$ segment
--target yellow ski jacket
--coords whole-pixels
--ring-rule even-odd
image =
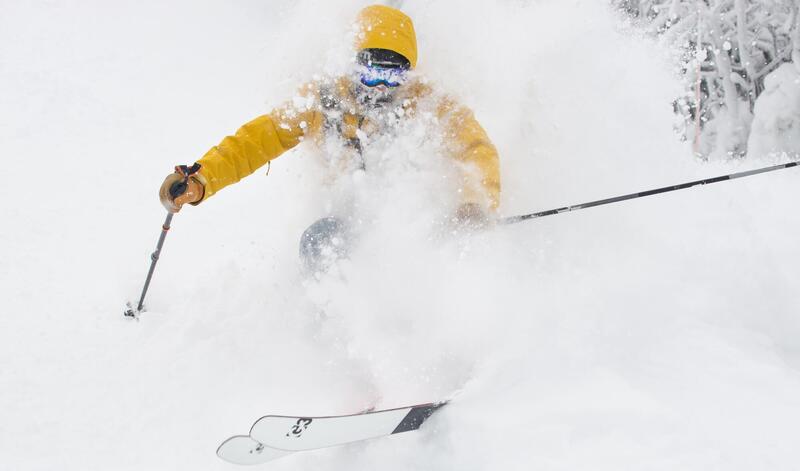
[[[212,196],[224,187],[237,182],[306,139],[319,141],[330,135],[333,129],[346,142],[354,142],[358,148],[358,133],[368,131],[374,127],[364,112],[360,112],[355,100],[351,79],[344,77],[333,81],[310,83],[301,88],[299,98],[245,124],[232,136],[225,137],[220,144],[212,148],[198,161],[202,166],[198,177],[205,187],[204,200]],[[464,172],[462,184],[462,201],[496,209],[499,203],[500,186],[499,165],[497,151],[471,111],[450,99],[441,98],[436,107],[436,114],[441,123],[447,149],[451,156],[477,171]],[[417,59],[415,35],[410,18],[397,10],[383,6],[372,6],[362,10],[359,21],[363,29],[357,40],[357,49],[376,48],[390,49],[402,54],[409,59],[413,68]],[[411,81],[400,86],[399,96],[392,101],[399,104],[405,119],[412,119],[419,100],[431,96],[431,88],[417,81]],[[336,116],[336,122],[332,127],[331,116]]]

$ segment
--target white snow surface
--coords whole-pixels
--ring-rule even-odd
[[[355,412],[369,406],[392,407],[453,397],[452,402],[415,433],[291,456],[262,467],[276,470],[539,469],[794,470],[800,460],[800,319],[799,173],[792,170],[538,220],[475,235],[438,236],[433,222],[444,215],[443,205],[417,184],[421,170],[400,166],[396,175],[364,176],[353,187],[378,216],[368,220],[352,258],[318,283],[303,282],[297,258],[297,237],[329,204],[311,151],[301,147],[274,161],[269,177],[263,171],[176,216],[140,322],[122,318],[123,302],[137,298],[164,215],[156,191],[173,164],[192,162],[241,124],[292,97],[295,86],[342,57],[347,29],[363,1],[3,1],[0,22],[0,140],[2,147],[0,266],[3,305],[0,326],[0,468],[7,470],[235,470],[214,456],[217,445],[230,435],[246,433],[254,419],[269,413],[312,415]],[[612,15],[598,1],[408,1],[403,7],[414,18],[420,43],[419,71],[472,107],[502,153],[503,214],[512,215],[772,164],[765,160],[700,164],[672,133],[671,99],[680,89],[664,57],[651,42],[620,32]]]

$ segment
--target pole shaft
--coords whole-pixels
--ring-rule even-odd
[[[162,231],[159,237],[156,249],[151,255],[151,263],[145,283],[137,307],[137,311],[142,311],[144,300],[147,292],[158,260],[167,234],[170,228],[170,225],[174,214],[169,212],[162,227]]]
[[[512,224],[532,219],[590,208],[653,195],[685,189],[700,185],[705,185],[774,171],[794,167],[800,165],[800,162],[792,162],[783,164],[736,173],[700,180],[620,196],[593,201],[559,208],[538,212],[503,218],[497,222],[503,225]]]

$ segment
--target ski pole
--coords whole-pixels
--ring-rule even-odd
[[[158,260],[174,214],[169,212],[162,227],[162,231],[159,238],[155,251],[151,255],[151,263],[140,298],[135,310],[129,303],[128,308],[123,314],[128,317],[137,317],[138,314],[142,312],[144,300],[147,292]]]
[[[615,203],[638,198],[685,189],[695,186],[715,183],[774,171],[799,166],[800,162],[790,162],[788,163],[741,172],[700,180],[669,186],[651,190],[619,196],[594,201],[538,212],[502,218],[498,220],[498,224],[506,225],[513,224],[532,219],[585,209],[598,206]]]
[[[124,316],[136,318],[143,310],[144,300],[163,246],[167,233],[169,230],[174,213],[168,212],[166,219],[162,227],[162,231],[158,240],[156,249],[151,255],[151,263],[145,283],[136,309],[129,303],[124,313]],[[181,180],[174,182],[170,187],[168,191],[172,201],[184,194],[188,190],[190,177],[199,171],[201,165],[196,163],[190,167],[184,165],[176,166],[174,171],[184,176]]]

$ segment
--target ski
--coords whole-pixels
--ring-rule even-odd
[[[417,430],[427,418],[447,402],[423,404],[392,409],[380,410],[348,415],[316,417],[284,416],[271,415],[260,418],[251,428],[250,438],[271,448],[288,451],[302,451],[335,446],[410,431]]]
[[[246,465],[260,464],[283,457],[294,452],[311,450],[330,447],[377,438],[419,429],[426,419],[447,402],[414,405],[400,408],[370,411],[349,415],[310,417],[268,415],[257,420],[252,427],[249,436],[241,435],[231,437],[220,445],[216,453],[220,458],[231,463]]]

